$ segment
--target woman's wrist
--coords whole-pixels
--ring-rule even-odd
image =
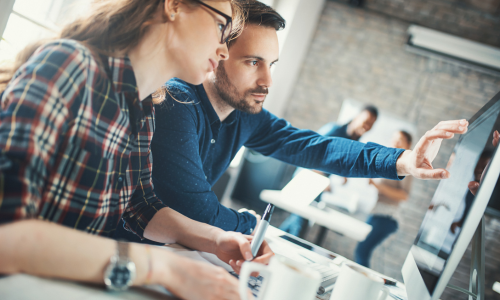
[[[136,278],[134,279],[133,286],[140,286],[146,284],[146,278],[148,271],[148,259],[145,246],[140,244],[130,243],[130,260],[135,264],[136,268]]]
[[[131,243],[131,260],[135,263],[137,276],[133,284],[134,286],[153,285],[158,284],[167,287],[164,280],[167,278],[174,278],[172,270],[173,262],[172,256],[175,256],[175,254],[160,248],[146,245]]]

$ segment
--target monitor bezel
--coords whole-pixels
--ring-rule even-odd
[[[446,287],[462,258],[475,233],[481,219],[485,212],[500,175],[500,155],[497,147],[493,156],[488,170],[484,177],[468,215],[464,223],[460,234],[434,289],[432,296],[429,292],[420,273],[416,262],[410,250],[402,269],[403,279],[406,285],[408,300],[439,300]],[[470,119],[470,127],[474,126],[474,122],[479,118],[500,100],[500,91]],[[500,114],[496,119],[500,118]]]

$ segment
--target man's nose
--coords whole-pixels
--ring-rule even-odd
[[[260,86],[264,86],[268,88],[272,86],[273,83],[271,75],[271,69],[267,67],[265,69],[264,67],[260,75],[259,79],[257,83]]]

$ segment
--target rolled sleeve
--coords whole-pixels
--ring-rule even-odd
[[[377,170],[379,177],[394,180],[401,180],[405,178],[404,176],[398,176],[397,172],[396,163],[401,154],[406,150],[402,149],[392,148],[387,148],[377,144],[369,142],[370,143],[366,143],[367,147],[373,146],[379,149],[378,153],[376,156],[375,162]]]
[[[129,230],[137,235],[142,239],[144,238],[144,231],[148,224],[160,209],[168,207],[158,198],[154,192],[152,177],[152,156],[150,152],[146,159],[146,163],[141,173],[137,189],[135,190],[123,216],[123,219],[125,223],[125,229]]]

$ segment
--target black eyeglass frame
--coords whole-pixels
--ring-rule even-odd
[[[200,0],[191,0],[215,12],[220,15],[226,19],[226,23],[223,28],[221,33],[221,37],[220,44],[224,44],[228,42],[229,38],[231,37],[232,25],[232,17],[231,17],[224,13],[211,6],[206,4]],[[224,36],[225,34],[228,29],[229,26],[229,31],[227,36],[225,39]]]

